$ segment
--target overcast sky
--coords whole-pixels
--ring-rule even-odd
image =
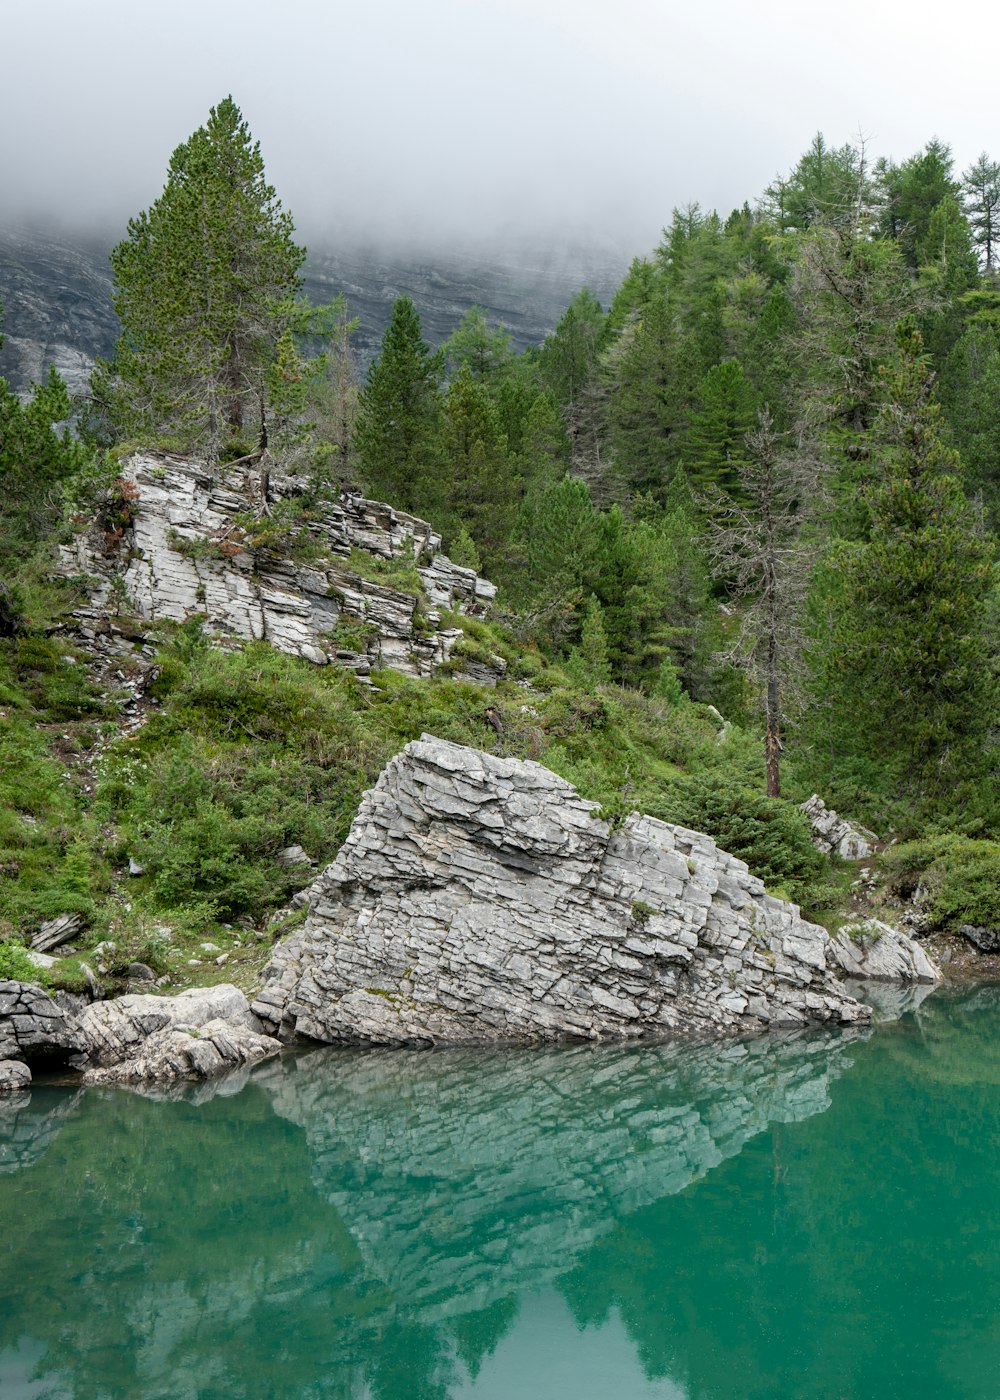
[[[262,147],[268,174],[306,242],[423,243],[444,251],[522,233],[564,243],[608,238],[628,253],[649,251],[674,207],[694,200],[727,212],[791,166],[818,129],[837,146],[863,132],[875,153],[905,158],[935,134],[951,144],[960,169],[985,148],[1000,157],[995,83],[987,73],[1000,31],[995,12],[984,4],[973,26],[970,7],[942,7],[939,0],[842,0],[822,7],[797,0],[688,0],[283,0],[160,0],[4,0],[0,94],[0,218],[56,218],[119,238],[126,220],[160,193],[170,152],[205,120],[209,108],[231,91]]]

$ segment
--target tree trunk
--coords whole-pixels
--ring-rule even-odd
[[[765,749],[767,784],[767,796],[776,798],[780,796],[780,693],[778,659],[777,581],[772,563],[768,571],[767,593],[768,623],[766,693],[766,728]]]

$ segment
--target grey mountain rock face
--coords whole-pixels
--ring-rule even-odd
[[[396,297],[410,295],[421,317],[425,335],[433,347],[443,342],[470,308],[480,306],[491,323],[507,326],[517,351],[541,342],[585,283],[607,307],[628,266],[629,256],[613,245],[592,245],[566,249],[523,246],[506,250],[454,252],[444,255],[381,251],[347,246],[336,252],[312,252],[305,268],[305,292],[316,303],[346,294],[348,313],[360,321],[354,337],[360,377],[378,351]],[[17,391],[44,377],[53,362],[74,392],[85,392],[96,356],[110,357],[118,335],[108,254],[112,243],[65,233],[0,227],[0,290],[4,306],[5,345],[0,350],[0,372]]]
[[[0,350],[0,373],[15,390],[27,390],[29,383],[43,381],[53,363],[73,393],[85,392],[96,355],[110,356],[119,330],[111,299],[112,284],[107,246],[91,239],[24,229],[0,229],[0,298],[3,304],[3,346]]]
[[[636,814],[614,829],[569,783],[537,764],[500,758],[425,736],[392,760],[363,801],[340,855],[309,889],[307,922],[276,952],[254,1010],[272,1031],[329,1041],[392,1044],[547,1040],[566,1037],[617,1038],[866,1022],[870,1012],[847,994],[836,978],[826,930],[803,921],[797,907],[770,896],[742,862],[720,850],[709,837]]]
[[[429,675],[447,663],[463,632],[442,622],[442,611],[483,613],[495,596],[496,586],[440,553],[441,538],[426,522],[353,494],[320,508],[310,526],[311,562],[299,562],[252,546],[239,520],[259,497],[259,471],[246,467],[212,470],[191,460],[136,454],[123,467],[122,479],[135,494],[132,522],[122,539],[109,541],[98,522],[83,530],[61,552],[61,570],[91,579],[90,600],[76,611],[83,624],[99,631],[117,611],[132,612],[152,621],[204,617],[207,630],[218,635],[269,642],[278,649],[322,665],[333,661],[352,667],[363,681],[373,667],[388,667],[414,676]],[[353,548],[382,561],[416,565],[425,598],[360,575],[349,562]],[[269,486],[272,500],[295,497],[303,488],[299,480],[273,475]],[[491,676],[503,674],[503,662],[498,659]]]

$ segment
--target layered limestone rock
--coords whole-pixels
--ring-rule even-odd
[[[16,1092],[31,1084],[30,1066],[68,1065],[83,1070],[84,1083],[167,1081],[175,1079],[205,1079],[227,1070],[255,1063],[281,1050],[280,1043],[263,1033],[243,994],[230,984],[190,989],[173,997],[134,995],[88,1005],[77,1016],[67,1011],[38,986],[16,982],[0,982],[0,1092]]]
[[[934,984],[942,979],[942,973],[916,941],[906,934],[880,920],[872,918],[842,925],[832,940],[830,948],[831,957],[846,977],[879,981]]]
[[[254,1010],[273,1031],[333,1042],[412,1044],[753,1031],[769,1027],[865,1022],[870,1014],[836,980],[827,931],[804,921],[795,906],[768,895],[760,881],[706,836],[633,813],[619,828],[600,819],[596,804],[582,799],[569,783],[535,763],[504,759],[425,736],[394,758],[367,794],[339,856],[306,893],[310,913],[301,929],[277,950]]]
[[[298,560],[252,544],[245,519],[260,500],[260,468],[240,466],[212,470],[196,461],[137,453],[122,468],[129,523],[120,536],[97,520],[61,551],[61,570],[90,578],[89,601],[76,612],[84,627],[99,631],[115,613],[133,613],[144,619],[181,622],[200,615],[211,634],[266,642],[320,665],[333,661],[352,667],[363,680],[373,667],[388,667],[414,676],[429,675],[450,661],[463,632],[442,622],[443,611],[483,614],[497,593],[494,585],[440,553],[441,539],[426,522],[353,494],[315,508]],[[413,565],[424,596],[361,575],[350,563],[352,550],[361,550],[373,560]],[[302,494],[304,481],[272,474],[269,486],[270,508]],[[476,678],[487,681],[503,674],[504,664],[498,657],[494,665],[476,667]],[[451,664],[460,667],[460,648]]]
[[[25,1088],[30,1082],[30,1066],[60,1066],[86,1050],[86,1041],[75,1019],[69,1015],[38,985],[18,981],[0,981],[0,1062],[17,1061],[29,1069],[28,1076],[8,1069],[0,1076],[0,1093]]]
[[[801,804],[801,809],[809,820],[813,833],[813,844],[826,855],[835,853],[846,860],[862,860],[872,854],[878,839],[874,833],[862,827],[852,824],[827,807],[820,797],[814,793],[805,803]]]
[[[242,993],[230,984],[206,988],[193,988],[172,997],[136,994],[90,1005],[79,1017],[79,1026],[87,1045],[84,1083],[167,1081],[175,1079],[206,1079],[228,1069],[257,1062],[279,1051],[280,1043],[261,1033],[261,1028]]]

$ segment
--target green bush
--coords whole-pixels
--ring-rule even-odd
[[[23,946],[14,942],[0,942],[0,981],[15,981],[31,983],[38,985],[48,985],[51,981],[47,970],[38,967],[32,962]]]
[[[886,852],[882,858],[882,867],[888,873],[891,886],[897,894],[909,898],[920,886],[930,924],[943,929],[955,929],[961,925],[1000,926],[1000,843],[945,834],[902,843]]]
[[[745,861],[751,872],[767,884],[802,899],[827,868],[827,861],[813,846],[808,821],[794,805],[746,789],[724,785],[713,774],[678,780],[654,807],[653,816],[711,835],[720,848]]]

